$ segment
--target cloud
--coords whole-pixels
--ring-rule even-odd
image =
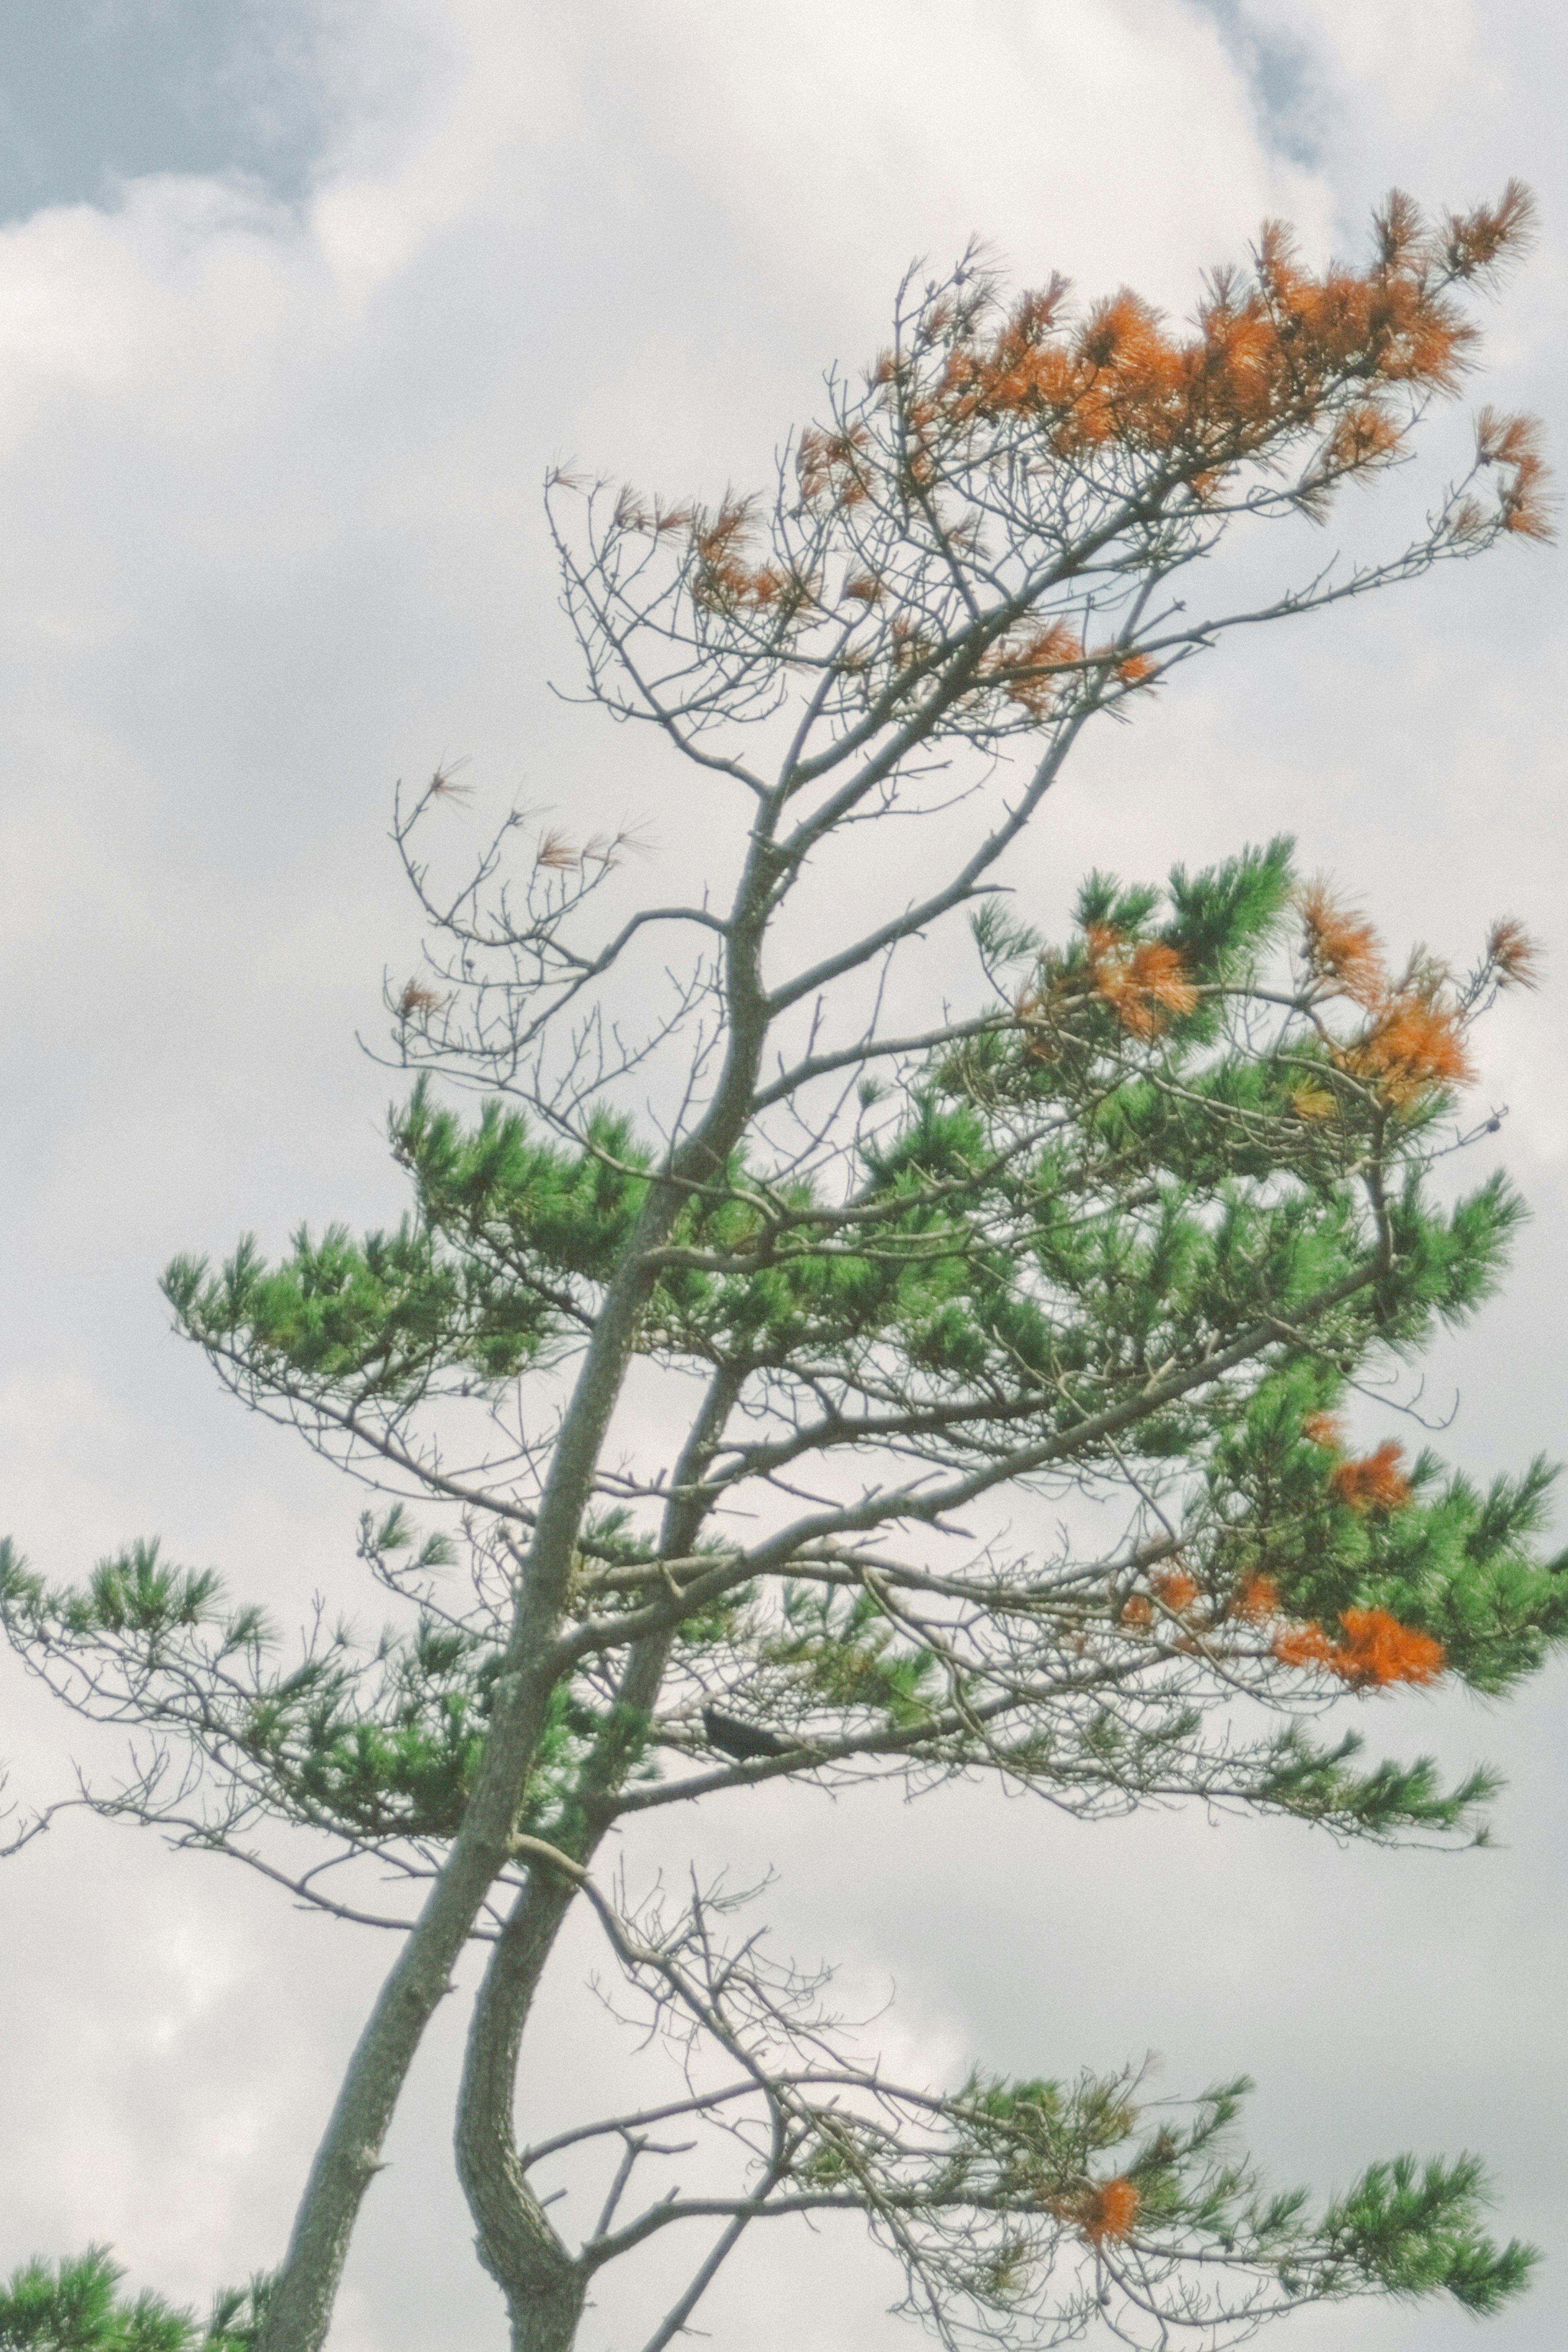
[[[818,402],[821,368],[870,354],[912,257],[941,266],[977,228],[1032,278],[1061,263],[1092,293],[1128,279],[1180,311],[1204,263],[1242,251],[1264,212],[1291,213],[1315,254],[1347,243],[1388,177],[1462,200],[1518,167],[1561,174],[1542,143],[1557,33],[1533,7],[1298,3],[1287,21],[1331,121],[1310,164],[1280,142],[1247,47],[1186,0],[860,0],[519,10],[511,0],[369,0],[311,11],[311,163],[284,187],[162,163],[101,200],[49,206],[0,232],[0,646],[10,751],[0,826],[11,1278],[1,1404],[10,1530],[55,1575],[150,1528],[287,1615],[318,1586],[349,1594],[354,1494],[277,1432],[243,1420],[168,1338],[152,1276],[177,1248],[225,1249],[248,1225],[276,1248],[298,1219],[387,1220],[402,1203],[379,1131],[392,1082],[353,1044],[380,1034],[380,976],[412,968],[416,935],[384,836],[391,782],[462,752],[491,811],[524,798],[590,824],[647,814],[673,872],[719,821],[654,751],[545,691],[574,676],[537,505],[546,465],[569,454],[678,492],[766,478],[781,434]],[[828,1874],[821,1808],[734,1815],[734,1842],[784,1864],[790,1933],[895,1975],[939,2062],[973,2046],[1062,2069],[1160,2043],[1172,2084],[1266,2060],[1264,2137],[1326,2181],[1392,2141],[1474,2142],[1497,2149],[1522,2194],[1550,2144],[1525,2046],[1551,2039],[1547,1986],[1514,1976],[1520,1943],[1560,1955],[1568,1934],[1526,1811],[1483,1882],[1412,1860],[1387,1881],[1298,1843],[1155,1821],[1106,1842],[966,1800],[909,1817],[837,1808]],[[66,1821],[6,1880],[9,2104],[26,2126],[0,2161],[1,2261],[114,2233],[137,2278],[193,2298],[270,2259],[382,1949],[216,1869]],[[1403,930],[1456,949],[1503,907],[1552,931],[1563,837],[1542,563],[1522,556],[1222,654],[1092,752],[1019,868],[1020,888],[1051,908],[1091,862],[1144,874],[1290,827]],[[474,2269],[445,2146],[460,2007],[455,2002],[411,2095],[356,2264],[344,2341],[393,2351],[502,2340],[498,2305]],[[1490,1076],[1544,1209],[1530,1282],[1461,1374],[1487,1458],[1552,1442],[1561,1260],[1561,993],[1505,1024]],[[1546,261],[1498,313],[1508,398],[1563,381]],[[22,1784],[41,1795],[62,1738],[0,1661]],[[1421,2071],[1475,2034],[1474,1984],[1508,1977],[1447,2120]],[[1333,2007],[1344,1907],[1364,1906],[1343,2030],[1314,2023],[1310,2063],[1290,2034]],[[872,2345],[888,2289],[852,2266],[842,2343]],[[579,2011],[567,1989],[539,2098],[562,2095]],[[1427,2315],[1375,2322],[1379,2348],[1458,2340]],[[1545,1706],[1508,1719],[1524,1769],[1558,1738]],[[1542,2303],[1491,2331],[1497,2352],[1534,2352]],[[1380,2032],[1367,2005],[1397,2006],[1405,1971],[1427,1981]],[[1354,2316],[1300,2344],[1371,2342]],[[790,2256],[767,2252],[758,2276],[783,2298]],[[1456,1752],[1498,1739],[1444,1719]],[[1279,18],[1240,0],[1249,41]]]

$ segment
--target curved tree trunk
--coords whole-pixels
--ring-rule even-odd
[[[566,2352],[573,2342],[586,2292],[588,2275],[573,2260],[522,2174],[514,2143],[513,2107],[521,2036],[546,1958],[575,1890],[536,1871],[528,1887],[519,1895],[486,1969],[467,2044],[455,2138],[458,2174],[475,2221],[476,2252],[506,2299],[514,2352]]]
[[[591,2271],[573,2261],[523,2176],[515,2142],[515,2101],[522,2038],[541,1975],[577,1888],[564,1874],[536,1864],[492,1952],[471,2019],[456,2121],[457,2170],[476,2224],[476,2251],[507,2300],[515,2352],[554,2352],[571,2344]],[[707,1512],[696,1486],[729,1417],[742,1377],[722,1365],[714,1377],[674,1471],[660,1546],[666,1558],[690,1551]],[[637,1751],[618,1723],[612,1723],[584,1766],[578,1791],[583,1826],[572,1843],[571,1861],[585,1867],[609,1826],[608,1804]],[[636,1723],[652,1712],[668,1660],[673,1638],[663,1634],[634,1644],[617,1690],[617,1717]]]
[[[352,2231],[407,2073],[490,1888],[507,1864],[517,1811],[546,1717],[553,1678],[549,1659],[570,1585],[578,1533],[591,1495],[601,1449],[625,1381],[644,1303],[658,1276],[650,1256],[667,1240],[691,1192],[725,1165],[749,1117],[770,1016],[759,964],[772,894],[785,863],[770,837],[782,807],[781,797],[758,820],[727,929],[724,987],[729,1037],[725,1065],[707,1111],[650,1190],[617,1270],[608,1286],[563,1422],[541,1501],[474,1792],[445,1863],[380,1994],[352,2058],[315,2159],[268,2307],[258,2352],[321,2352]]]

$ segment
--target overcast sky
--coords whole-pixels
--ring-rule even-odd
[[[288,1616],[319,1588],[351,1603],[355,1491],[227,1401],[169,1329],[154,1277],[172,1253],[402,1209],[381,1132],[389,1081],[356,1048],[417,941],[384,835],[392,783],[462,753],[481,799],[645,819],[671,861],[687,860],[712,819],[643,744],[548,695],[573,675],[539,521],[541,474],[563,456],[676,493],[764,480],[777,440],[817,406],[821,369],[873,352],[910,258],[946,263],[978,229],[1030,280],[1060,266],[1091,293],[1127,281],[1174,310],[1273,212],[1296,221],[1313,257],[1358,252],[1368,209],[1391,183],[1458,205],[1523,174],[1542,198],[1543,239],[1490,313],[1489,397],[1544,411],[1563,458],[1568,186],[1561,127],[1568,22],[1552,0],[0,0],[0,660],[5,1250],[0,1336],[0,1528],[60,1578],[141,1532]],[[1568,2338],[1566,1670],[1501,1711],[1412,1694],[1365,1710],[1374,1748],[1494,1758],[1510,1772],[1497,1853],[1460,1858],[1344,1853],[1293,1827],[1163,1816],[1089,1832],[982,1790],[897,1806],[755,1797],[694,1824],[660,1817],[665,1858],[779,1866],[768,1916],[804,1958],[841,1957],[858,1994],[897,1993],[888,2042],[917,2074],[967,2063],[1059,2074],[1157,2051],[1171,2092],[1252,2071],[1251,2143],[1277,2174],[1326,2190],[1396,2148],[1484,2151],[1501,2189],[1501,2221],[1552,2255],[1536,2295],[1476,2336],[1460,2315],[1352,2307],[1281,2330],[1292,2352],[1556,2352]],[[1551,985],[1488,1025],[1482,1094],[1510,1112],[1500,1145],[1536,1208],[1510,1293],[1432,1370],[1448,1451],[1483,1475],[1563,1447],[1563,1302],[1568,1285],[1562,557],[1513,547],[1381,601],[1225,646],[1081,761],[1014,877],[1050,915],[1092,862],[1149,875],[1283,829],[1375,906],[1389,933],[1468,955],[1493,914],[1513,912],[1546,940]],[[0,1879],[0,2265],[109,2239],[137,2281],[193,2300],[276,2260],[344,2056],[391,1952],[371,1935],[303,1916],[244,1873],[69,1816]],[[354,2251],[334,2342],[350,2352],[500,2352],[502,2307],[474,2263],[447,2146],[460,2001],[422,2057]],[[775,2236],[704,2308],[718,2344],[852,2352],[920,2339],[883,2314],[894,2277],[827,2241]],[[537,2064],[540,2109],[615,2079],[599,2014],[571,1993],[581,1947],[564,1954]],[[82,1739],[0,1658],[0,1749],[24,1803],[57,1791]],[[590,2319],[583,2352],[640,2341],[635,2281]],[[1397,529],[1403,486],[1353,527]]]

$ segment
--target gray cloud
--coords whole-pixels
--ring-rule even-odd
[[[544,691],[572,674],[537,511],[545,465],[569,453],[674,491],[765,478],[778,436],[813,405],[821,364],[870,352],[911,254],[944,260],[977,226],[1036,276],[1061,260],[1092,290],[1128,278],[1179,310],[1202,263],[1241,249],[1263,212],[1292,214],[1315,252],[1348,245],[1387,180],[1460,202],[1521,169],[1564,216],[1552,89],[1563,36],[1538,5],[1317,0],[1264,12],[1325,100],[1320,144],[1287,152],[1234,38],[1186,0],[1075,0],[1059,7],[811,0],[519,11],[510,0],[369,0],[302,15],[308,88],[258,50],[211,50],[204,148],[174,143],[178,7],[155,13],[119,128],[58,117],[0,244],[4,927],[8,1256],[0,1399],[8,1530],[59,1576],[147,1529],[290,1618],[319,1586],[356,1605],[350,1555],[358,1497],[277,1432],[243,1420],[168,1338],[152,1276],[173,1251],[401,1209],[378,1129],[392,1082],[355,1050],[417,943],[383,838],[391,781],[462,751],[488,805],[549,801],[586,823],[646,816],[662,888],[720,821],[653,752]],[[1246,2065],[1260,2077],[1254,2137],[1276,2171],[1328,2188],[1388,2148],[1481,2147],[1498,2166],[1508,2222],[1561,2250],[1544,2287],[1487,2333],[1497,2352],[1545,2352],[1568,2335],[1568,2201],[1559,2116],[1567,1937],[1560,1670],[1504,1714],[1418,1701],[1368,1710],[1373,1746],[1496,1755],[1513,1774],[1500,1853],[1460,1859],[1344,1854],[1288,1829],[1161,1816],[1092,1832],[968,1790],[916,1808],[755,1799],[665,1832],[632,1861],[779,1868],[767,1916],[805,1957],[842,1954],[856,1994],[898,1993],[885,2032],[936,2071],[969,2057],[1061,2072],[1158,2049],[1172,2092]],[[375,1938],[295,1916],[259,1882],[69,1818],[8,1871],[0,2016],[12,2135],[0,2153],[0,2263],[110,2235],[138,2278],[193,2298],[274,2258],[337,2071],[387,1955]],[[1147,874],[1287,827],[1407,936],[1463,953],[1493,912],[1517,910],[1564,961],[1553,560],[1511,551],[1389,600],[1225,650],[1089,752],[1014,877],[1048,919],[1089,863]],[[1484,1471],[1562,1443],[1557,1300],[1567,1285],[1563,983],[1494,1024],[1483,1086],[1512,1112],[1501,1141],[1539,1207],[1513,1292],[1435,1367],[1430,1397],[1464,1409],[1446,1444]],[[346,2352],[501,2343],[501,2310],[474,2265],[445,2144],[462,2002],[454,2000],[412,2088],[356,2256],[338,2337]],[[776,2241],[713,2306],[717,2340],[852,2347],[904,2341],[883,2273],[828,2248],[832,2310],[808,2299],[813,2266]],[[1564,375],[1557,242],[1496,310],[1499,398],[1559,407]],[[576,1978],[587,1942],[564,1958],[532,2095],[546,2112],[612,2064]],[[1348,2314],[1300,2322],[1293,2345],[1432,2352],[1474,2339],[1458,2316]],[[0,1660],[16,1793],[47,1794],[74,1742]],[[32,86],[57,90],[95,25],[111,66],[131,16],[65,10]],[[277,105],[298,161],[273,171],[244,124]],[[1357,535],[1396,530],[1400,486],[1345,517]],[[630,2307],[605,2305],[590,2352],[632,2337]]]

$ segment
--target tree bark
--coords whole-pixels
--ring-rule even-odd
[[[486,1969],[467,2044],[455,2142],[459,2176],[474,2219],[477,2256],[506,2298],[514,2352],[566,2352],[574,2340],[587,2287],[587,2273],[574,2262],[523,2176],[515,2147],[512,2112],[521,2035],[546,1958],[571,1901],[572,1886],[537,1869],[516,1903]]]
[[[491,1954],[471,2020],[456,2118],[455,2148],[458,2172],[475,2223],[476,2252],[507,2301],[515,2352],[549,2352],[573,2339],[548,2333],[580,2315],[591,2270],[573,2261],[523,2175],[516,2146],[515,2101],[522,2038],[546,1962],[576,1890],[572,1880],[536,1864]],[[674,1470],[659,1546],[665,1558],[682,1556],[696,1539],[708,1507],[696,1488],[738,1392],[740,1378],[725,1366],[714,1377]],[[579,1791],[583,1826],[572,1844],[571,1861],[586,1867],[609,1825],[608,1800],[622,1783],[630,1759],[623,1736],[612,1726],[585,1764]],[[617,1690],[617,1708],[637,1718],[652,1711],[673,1643],[663,1634],[634,1645]]]
[[[772,840],[778,803],[758,819],[727,930],[724,993],[729,1033],[725,1062],[706,1113],[650,1190],[604,1297],[562,1426],[540,1505],[473,1796],[443,1868],[379,1996],[353,2054],[308,2179],[268,2309],[258,2352],[321,2352],[359,2208],[376,2171],[398,2096],[430,2017],[444,1994],[484,1899],[507,1860],[510,1837],[546,1716],[553,1676],[548,1664],[568,1591],[577,1535],[592,1491],[599,1454],[633,1352],[639,1318],[657,1275],[647,1259],[669,1235],[691,1191],[723,1168],[749,1116],[769,1020],[760,971],[761,947],[780,860]]]

